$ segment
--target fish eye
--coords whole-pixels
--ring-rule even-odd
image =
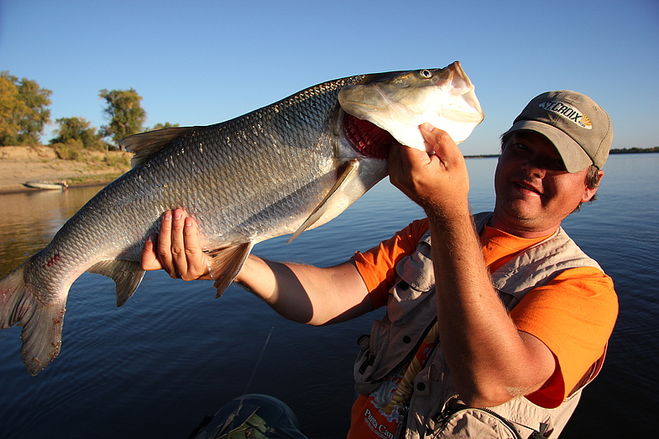
[[[429,70],[425,69],[423,71],[422,69],[419,73],[422,78],[428,79],[432,77],[432,73]]]

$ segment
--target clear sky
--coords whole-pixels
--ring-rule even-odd
[[[368,1],[351,0],[301,1],[178,1],[0,0],[0,70],[37,81],[42,87],[52,90],[52,118],[82,116],[98,127],[106,122],[99,89],[136,89],[148,114],[147,127],[162,122],[197,125],[216,123],[266,105],[315,83],[355,74],[445,66],[458,59],[474,83],[487,118],[463,145],[464,154],[497,153],[499,137],[531,97],[549,89],[574,89],[590,95],[608,111],[614,121],[614,147],[659,147],[659,0],[501,1],[452,0]]]

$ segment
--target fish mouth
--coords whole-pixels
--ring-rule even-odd
[[[347,139],[353,148],[361,154],[370,158],[383,159],[387,159],[390,148],[398,143],[390,133],[385,130],[366,120],[360,119],[343,111],[343,121],[342,125],[344,134]]]

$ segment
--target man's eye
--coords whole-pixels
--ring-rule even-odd
[[[528,149],[529,149],[527,145],[519,143],[516,143],[512,146],[516,149],[514,150],[523,151],[528,151]]]
[[[562,159],[559,158],[552,161],[551,161],[549,169],[560,171],[565,171],[566,169]]]

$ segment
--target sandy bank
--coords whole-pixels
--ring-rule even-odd
[[[47,181],[57,181],[66,180],[70,186],[99,183],[107,183],[129,169],[127,165],[127,157],[131,157],[129,153],[116,151],[106,152],[86,152],[85,157],[79,161],[58,159],[52,148],[43,146],[36,147],[14,146],[0,147],[0,193],[33,190],[22,186],[24,182],[36,180]]]

